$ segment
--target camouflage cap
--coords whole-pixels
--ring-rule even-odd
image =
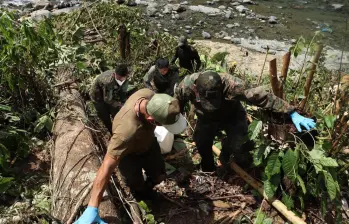
[[[178,46],[181,46],[179,47],[186,45],[187,45],[187,38],[185,36],[181,36],[178,41]]]
[[[203,108],[204,109],[208,111],[213,111],[219,109],[222,102],[223,89],[223,85],[222,80],[220,76],[217,72],[211,71],[208,71],[201,73],[198,77],[195,84],[200,97],[200,101]]]
[[[170,96],[166,94],[155,94],[150,100],[147,105],[146,109],[148,114],[154,118],[154,120],[161,124],[166,128],[173,134],[177,134],[183,131],[186,127],[186,122],[180,112],[180,107],[179,102],[177,99]]]

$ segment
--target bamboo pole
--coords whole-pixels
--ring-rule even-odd
[[[274,198],[269,199],[266,195],[264,191],[263,185],[259,182],[257,181],[253,178],[235,163],[231,161],[231,168],[243,179],[256,190],[278,211],[288,220],[294,224],[307,224],[302,219],[295,215],[292,211],[288,210],[286,206],[279,200]],[[217,147],[213,145],[212,148],[213,152],[218,156],[220,155],[220,151]]]
[[[261,82],[264,70],[264,69],[268,55],[269,51],[269,47],[267,45],[267,49],[264,62],[261,72],[260,76],[259,77],[257,85],[259,86]]]
[[[314,56],[312,57],[310,71],[307,77],[306,82],[304,88],[304,94],[305,98],[301,101],[300,107],[300,111],[301,109],[303,111],[307,102],[309,96],[312,80],[313,82],[313,78],[316,71],[318,61],[321,55],[321,53],[323,49],[323,45],[321,44],[319,44],[316,49]]]
[[[281,72],[281,80],[279,88],[279,93],[281,98],[284,99],[285,99],[285,93],[283,92],[283,88],[286,81],[289,67],[290,63],[291,56],[291,52],[287,52],[283,57],[283,66]]]
[[[274,59],[269,62],[269,75],[274,95],[280,97],[279,87],[280,85],[277,76],[277,68],[276,59]]]

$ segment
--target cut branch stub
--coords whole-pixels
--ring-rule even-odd
[[[281,72],[280,84],[279,89],[280,98],[285,99],[285,93],[283,92],[283,88],[285,84],[287,77],[289,67],[290,63],[291,56],[291,52],[287,52],[283,57],[283,66]]]
[[[130,34],[127,30],[127,27],[123,24],[119,26],[118,33],[119,46],[120,50],[120,54],[122,59],[125,60],[130,57]]]
[[[316,71],[318,61],[321,55],[321,53],[323,49],[323,45],[321,44],[319,45],[318,45],[315,51],[315,53],[311,60],[311,64],[309,74],[308,74],[304,88],[304,94],[305,98],[302,101],[299,108],[302,112],[303,111],[308,100],[309,95],[311,86],[313,79],[313,77]]]
[[[276,59],[274,59],[269,62],[269,71],[270,79],[274,95],[280,97],[279,86],[280,86],[277,75],[277,68]]]

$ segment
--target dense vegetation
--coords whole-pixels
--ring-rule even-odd
[[[112,68],[117,62],[126,61],[132,68],[131,81],[137,86],[141,85],[141,79],[147,70],[157,57],[170,57],[175,45],[175,38],[170,35],[151,31],[139,10],[107,3],[85,5],[79,10],[72,13],[36,23],[29,20],[18,22],[18,15],[5,11],[1,12],[0,23],[0,78],[1,82],[0,91],[0,202],[7,202],[16,199],[32,199],[36,211],[35,216],[42,218],[44,213],[49,217],[49,197],[47,187],[29,192],[22,176],[15,172],[15,167],[28,157],[29,153],[34,150],[41,150],[43,143],[49,141],[55,115],[55,99],[54,84],[57,76],[55,72],[58,66],[69,63],[76,67],[75,79],[85,96],[93,78],[101,72]],[[286,206],[301,215],[311,201],[315,201],[324,216],[333,210],[338,224],[341,220],[342,214],[341,198],[348,192],[348,152],[344,153],[344,149],[348,149],[348,132],[346,124],[347,120],[348,103],[335,107],[338,97],[345,92],[335,91],[335,86],[339,84],[338,75],[325,70],[320,61],[313,83],[310,97],[304,112],[309,116],[315,116],[318,124],[316,131],[300,135],[290,128],[290,121],[280,115],[266,113],[254,107],[247,106],[249,114],[253,117],[250,127],[250,139],[254,141],[256,146],[253,152],[253,166],[259,167],[264,171],[260,175],[267,196],[281,198]],[[298,71],[291,71],[285,83],[286,99],[296,105],[304,97],[302,88],[308,69],[306,64]],[[294,137],[283,142],[267,135],[268,129],[267,120],[279,124],[286,124],[289,135]],[[121,24],[125,24],[130,36],[131,52],[127,58],[122,58],[119,45],[118,30]],[[224,59],[227,52],[223,52],[210,59],[206,56],[202,56],[204,63],[203,69],[213,69],[219,71],[228,71]],[[309,43],[301,37],[292,51],[294,58],[306,48],[309,55],[313,54],[319,37],[316,37]],[[263,212],[258,212],[255,223],[267,223],[268,219]],[[250,84],[254,85],[258,81],[249,77]],[[12,210],[4,209],[3,214],[11,214]],[[268,85],[268,79],[264,78],[263,83]],[[37,193],[45,191],[44,197]],[[154,38],[158,45],[154,47]],[[348,85],[348,83],[342,83],[342,87]],[[237,67],[236,74],[240,75]],[[300,82],[294,82],[299,78]]]

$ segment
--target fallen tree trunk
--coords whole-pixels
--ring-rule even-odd
[[[59,95],[60,99],[57,105],[57,115],[55,124],[53,129],[54,137],[54,144],[51,150],[51,176],[52,198],[52,215],[64,223],[74,221],[80,214],[80,210],[83,211],[84,207],[82,207],[87,205],[93,180],[100,165],[96,149],[90,130],[84,123],[87,119],[85,112],[85,106],[82,98],[76,88],[76,84],[72,83],[68,88],[62,89]],[[105,197],[100,206],[100,216],[109,223],[122,223],[118,217],[116,206],[112,202],[110,197]],[[68,82],[72,75],[73,68],[59,68],[56,76],[60,78],[56,82]]]
[[[256,190],[262,195],[263,195],[266,200],[289,221],[295,224],[307,224],[302,219],[297,216],[291,211],[287,209],[287,208],[281,201],[274,198],[268,198],[265,193],[264,190],[263,185],[259,182],[257,181],[247,173],[234,162],[231,162],[231,168],[243,179],[251,186]],[[220,151],[217,147],[213,145],[212,148],[213,152],[218,156],[219,156],[221,152]]]

